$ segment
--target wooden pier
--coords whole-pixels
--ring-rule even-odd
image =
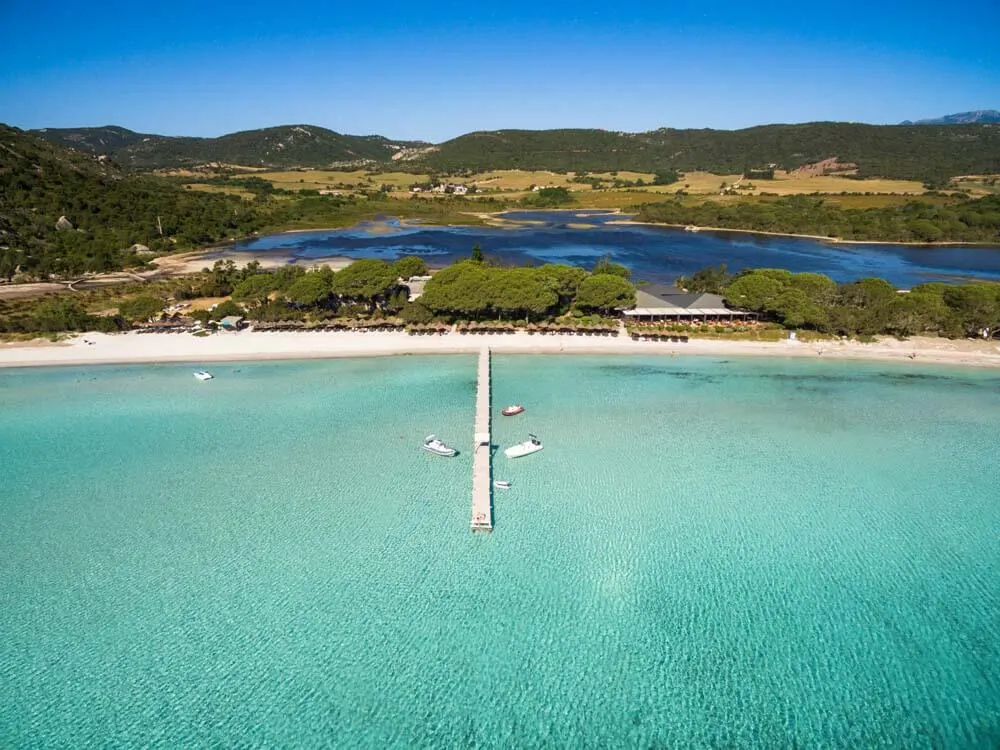
[[[489,348],[483,348],[480,352],[478,362],[473,464],[472,507],[471,530],[476,531],[489,531],[493,529],[491,462],[492,458],[490,429],[491,425],[491,354]]]

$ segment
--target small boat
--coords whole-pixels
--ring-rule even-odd
[[[514,458],[525,456],[539,451],[543,449],[542,444],[535,435],[529,434],[529,439],[508,448],[504,452],[507,457]]]
[[[511,482],[507,480],[494,480],[494,487],[501,489],[511,489]]]
[[[202,370],[200,371],[195,371],[193,374],[195,378],[201,381],[205,381],[213,379],[213,375],[206,371]]]
[[[425,438],[423,445],[423,449],[436,455],[448,457],[452,457],[456,455],[457,451],[443,442],[434,435],[430,435]]]
[[[687,225],[684,229],[689,232],[696,232],[700,231],[700,227],[693,225]]]
[[[506,407],[502,409],[501,414],[504,416],[511,416],[519,414],[525,411],[525,406],[518,404],[514,404]]]

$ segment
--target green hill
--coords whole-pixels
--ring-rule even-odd
[[[118,127],[34,130],[36,135],[61,145],[96,154],[108,154],[123,166],[139,169],[182,167],[213,163],[279,168],[304,167],[392,166],[417,172],[430,169],[447,172],[511,169],[569,171],[656,171],[661,169],[700,170],[723,174],[740,173],[747,168],[774,164],[780,169],[791,169],[836,157],[840,163],[857,164],[858,176],[910,179],[942,184],[956,175],[1000,173],[1000,125],[987,123],[935,125],[876,125],[825,122],[791,125],[768,125],[733,131],[702,129],[661,129],[640,134],[588,129],[486,131],[470,133],[429,148],[427,143],[395,141],[379,136],[352,136],[309,125],[292,125],[239,132],[215,138],[174,137],[142,134]],[[393,160],[392,156],[407,148],[407,159]]]
[[[389,162],[394,154],[401,148],[424,145],[407,142],[394,142],[381,136],[361,136],[343,135],[327,129],[309,125],[289,125],[234,133],[215,138],[178,137],[142,134],[116,127],[36,130],[33,134],[62,146],[110,156],[121,165],[139,169],[187,167],[211,163],[272,167],[330,167]]]
[[[45,128],[28,132],[60,146],[81,151],[95,155],[111,155],[146,138],[157,137],[146,134],[138,133],[122,127],[110,125],[109,126],[89,128]]]
[[[424,157],[425,164],[442,171],[518,168],[566,171],[654,170],[671,168],[683,171],[702,170],[721,174],[740,173],[746,168],[774,164],[781,169],[792,169],[834,157],[843,163],[857,164],[859,177],[881,177],[941,182],[960,174],[1000,173],[1000,126],[988,124],[955,125],[883,126],[842,123],[812,123],[797,125],[769,125],[734,131],[664,129],[636,134],[598,130],[496,131],[470,133],[446,142]]]
[[[128,249],[138,243],[156,252],[200,245],[253,230],[259,219],[252,205],[234,196],[189,191],[162,178],[127,174],[114,164],[77,151],[71,151],[14,128],[0,124],[0,278],[9,278],[19,269],[36,277],[113,270],[138,261],[138,255]]]

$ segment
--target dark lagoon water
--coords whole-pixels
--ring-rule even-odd
[[[333,256],[394,259],[402,255],[420,255],[432,265],[445,265],[467,256],[477,242],[486,254],[506,264],[566,263],[589,267],[606,255],[632,269],[636,280],[667,283],[709,265],[724,263],[733,271],[749,267],[772,267],[824,273],[840,283],[871,276],[884,278],[903,289],[926,281],[958,281],[973,278],[1000,281],[1000,246],[919,247],[887,244],[863,245],[834,245],[808,239],[737,233],[686,232],[681,229],[620,223],[625,216],[597,211],[523,211],[504,214],[513,223],[508,227],[410,225],[391,218],[343,229],[279,234],[263,237],[235,246],[237,250],[281,252],[308,264],[312,259]]]

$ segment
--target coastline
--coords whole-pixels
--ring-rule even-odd
[[[727,233],[733,233],[779,237],[807,239],[833,245],[887,245],[913,247],[981,247],[987,249],[995,249],[1000,248],[1000,244],[984,242],[951,241],[929,242],[913,242],[886,240],[851,240],[821,235],[775,232],[759,230],[706,226],[697,225],[698,232]],[[682,229],[693,225],[642,221],[631,219],[625,219],[606,222],[610,225],[626,225],[660,227]]]
[[[889,245],[909,247],[945,248],[952,247],[980,247],[988,249],[1000,248],[999,243],[960,241],[923,242],[884,240],[853,240],[821,235],[698,225],[698,231],[718,233],[731,233],[790,238],[806,239],[832,245]],[[506,218],[505,214],[516,212],[563,213],[586,213],[606,215],[634,216],[620,207],[610,208],[579,206],[570,208],[549,208],[513,207],[491,212],[467,211],[460,212],[480,220],[484,225],[499,228],[515,228],[545,223],[528,219],[516,220]],[[663,223],[623,218],[609,221],[605,225],[645,226],[683,229],[690,224]],[[395,216],[401,226],[440,226],[445,227],[470,226],[463,224],[426,224],[421,219]],[[337,227],[281,230],[261,236],[330,231],[347,228],[344,226]]]
[[[694,356],[746,356],[892,362],[908,365],[929,364],[1000,369],[1000,342],[915,337],[904,342],[888,337],[869,344],[855,341],[803,342],[730,341],[714,339],[693,339],[686,343],[635,341],[627,337],[600,337],[580,335],[474,334],[409,335],[403,332],[245,332],[219,333],[204,337],[164,333],[82,334],[60,343],[41,341],[0,345],[0,368],[124,364],[229,362],[429,354],[474,354],[487,345],[498,354],[556,354]]]

